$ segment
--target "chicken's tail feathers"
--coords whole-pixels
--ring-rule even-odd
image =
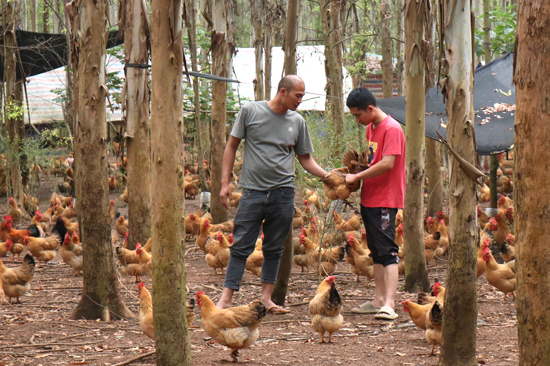
[[[430,297],[427,293],[423,292],[420,292],[418,295],[417,303],[420,305],[423,305],[431,303],[430,298]]]
[[[265,305],[259,301],[257,301],[259,300],[255,301],[250,304],[251,308],[253,308],[257,315],[257,319],[258,321],[265,317],[267,315],[267,311]]]

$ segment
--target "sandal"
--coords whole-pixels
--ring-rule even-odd
[[[377,314],[380,310],[380,308],[376,308],[372,303],[373,302],[368,301],[360,305],[359,308],[355,308],[351,309],[352,314],[353,313],[360,314]]]
[[[280,306],[275,305],[266,309],[266,312],[269,314],[274,314],[278,315],[290,313],[290,309],[286,309]]]
[[[388,320],[392,320],[397,319],[398,315],[391,307],[387,306],[383,306],[380,310],[375,316],[375,319]]]

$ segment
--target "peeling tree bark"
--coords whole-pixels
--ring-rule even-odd
[[[126,0],[125,18],[125,57],[126,69],[126,112],[127,122],[126,139],[128,155],[127,173],[128,181],[129,249],[133,249],[138,242],[144,245],[151,236],[151,175],[149,101],[149,68],[130,65],[147,65],[149,58],[149,16],[144,0]]]
[[[122,318],[131,318],[135,317],[123,302],[118,289],[118,284],[111,242],[111,232],[109,218],[107,148],[107,132],[105,100],[106,86],[105,60],[106,52],[106,0],[97,0],[96,2],[76,1],[73,7],[75,13],[74,24],[75,29],[74,36],[73,63],[77,69],[78,110],[76,140],[76,179],[78,183],[77,198],[77,208],[80,218],[80,228],[83,246],[83,287],[81,300],[71,315],[71,319],[101,319],[105,321]]]
[[[186,317],[185,229],[183,219],[185,206],[184,191],[183,103],[182,74],[183,56],[182,4],[181,0],[152,0],[151,59],[152,63],[151,158],[151,183],[157,190],[152,206],[152,233],[153,303],[157,364],[165,366],[188,365],[192,364],[190,342]]]
[[[226,106],[227,84],[221,81],[212,81],[212,113],[211,117],[212,125],[212,145],[211,149],[212,153],[211,166],[211,212],[214,223],[219,223],[227,220],[228,214],[220,199],[222,167],[223,155],[226,142]],[[214,28],[212,31],[212,74],[224,77],[228,77],[229,73],[229,61],[227,25],[227,8],[224,0],[214,0],[213,10],[212,8]]]
[[[265,23],[264,44],[265,55],[264,70],[265,74],[264,79],[264,100],[271,100],[271,87],[272,65],[272,52],[273,30],[274,15],[273,14],[274,7],[269,1],[265,1],[264,6],[264,12],[266,15]]]
[[[410,292],[429,291],[430,286],[428,278],[424,248],[424,232],[423,228],[424,196],[423,188],[424,176],[424,163],[425,149],[424,145],[425,127],[425,62],[422,50],[424,30],[424,24],[428,19],[428,11],[427,0],[408,0],[405,9],[405,33],[407,34],[405,46],[406,52],[405,56],[406,60],[405,78],[407,91],[406,98],[406,116],[407,126],[405,130],[406,144],[407,187],[405,197],[405,207],[403,215],[404,238],[405,274],[405,290]]]
[[[440,360],[441,365],[455,365],[458,359],[462,365],[477,365],[476,352],[477,302],[476,284],[478,229],[476,209],[477,200],[475,184],[460,167],[453,157],[451,165],[449,196],[450,208],[449,258],[447,270],[447,288],[443,313],[443,342]],[[475,166],[476,158],[473,121],[473,83],[471,10],[469,1],[444,0],[441,17],[448,23],[443,25],[445,43],[446,85],[445,91],[447,99],[446,108],[448,123],[447,134],[450,144],[460,156]]]
[[[547,182],[550,157],[550,152],[547,147],[547,137],[550,133],[550,87],[547,80],[550,70],[548,60],[550,56],[550,33],[550,3],[545,0],[518,0],[517,45],[517,61],[514,79],[516,86],[516,113],[515,136],[514,203],[518,254],[517,259],[517,307],[519,354],[519,365],[525,366],[544,365],[550,364],[550,320],[546,311],[550,298],[550,284],[548,280],[548,273],[550,266],[550,233],[547,229],[547,225],[550,220],[550,205],[548,201],[550,187]]]

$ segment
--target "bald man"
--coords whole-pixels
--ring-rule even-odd
[[[277,306],[271,299],[285,240],[292,227],[295,188],[293,163],[295,154],[305,170],[318,177],[324,177],[327,173],[316,162],[310,154],[313,150],[306,122],[295,110],[300,104],[305,93],[305,85],[302,79],[295,75],[287,75],[279,82],[276,96],[271,101],[258,101],[248,103],[240,110],[224,152],[220,198],[225,207],[228,208],[228,199],[231,195],[229,180],[234,163],[235,155],[241,140],[245,139],[245,152],[239,184],[243,189],[234,223],[234,243],[230,249],[230,257],[226,272],[223,293],[216,307],[223,308],[231,307],[233,293],[239,289],[248,256],[254,251],[256,241],[262,228],[264,236],[262,248],[264,258],[261,277],[262,287],[261,299],[269,313],[278,314],[289,313],[288,309]]]

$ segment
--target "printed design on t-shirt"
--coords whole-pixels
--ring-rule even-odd
[[[377,150],[377,146],[378,146],[377,142],[369,141],[368,142],[368,147],[369,145],[368,152],[368,161],[367,159],[369,166],[372,161],[375,153]]]

